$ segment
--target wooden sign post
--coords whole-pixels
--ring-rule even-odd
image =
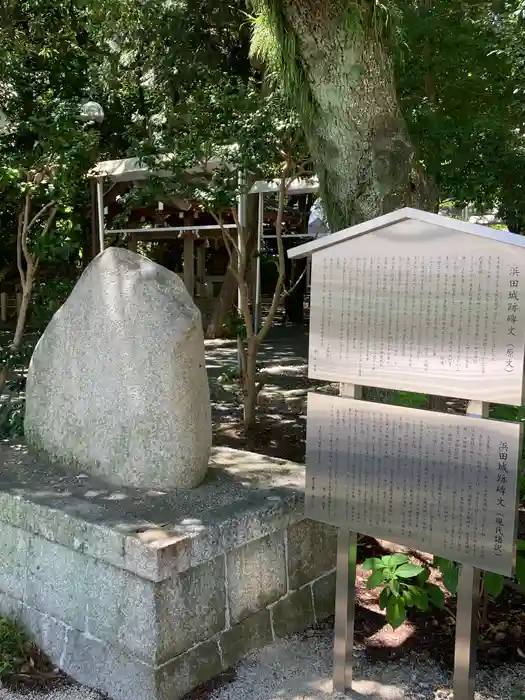
[[[454,700],[473,700],[480,577],[481,569],[512,577],[515,565],[518,500],[518,463],[522,441],[521,423],[488,420],[488,403],[523,404],[525,336],[525,240],[519,236],[407,208],[291,250],[290,257],[312,255],[312,270],[309,377],[340,382],[340,397],[311,392],[308,401],[306,479],[306,516],[340,527],[337,561],[334,688],[341,692],[351,689],[357,532],[441,556],[460,563],[454,685]],[[434,412],[360,400],[362,385],[468,399],[467,415]]]

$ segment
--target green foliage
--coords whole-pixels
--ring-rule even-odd
[[[57,210],[51,225],[46,228],[46,214],[31,227],[27,242],[29,251],[35,260],[70,260],[77,256],[88,226],[86,174],[98,156],[99,131],[80,119],[80,104],[90,97],[90,71],[97,58],[97,46],[90,32],[91,3],[77,2],[56,5],[48,0],[12,1],[2,9],[0,27],[0,101],[3,119],[0,131],[0,193],[3,205],[0,214],[0,247],[10,265],[12,273],[16,271],[15,248],[18,218],[23,209],[26,196],[30,197],[29,220],[45,206],[53,202]]]
[[[228,314],[225,326],[226,326],[226,337],[234,338],[237,337],[243,339],[246,337],[246,327],[244,319],[241,313],[240,314],[236,309]]]
[[[503,590],[504,586],[504,577],[501,575],[492,572],[486,571],[483,576],[483,581],[484,589],[487,594],[490,598],[495,599],[499,597]]]
[[[382,586],[379,601],[380,609],[386,609],[387,620],[394,629],[398,627],[405,621],[408,609],[415,608],[421,611],[427,611],[431,604],[439,608],[444,608],[444,595],[441,589],[428,581],[430,571],[428,567],[413,564],[405,554],[393,554],[377,558],[368,558],[363,564],[363,570],[372,572],[367,580],[367,588],[372,589]]]
[[[392,392],[392,394],[389,398],[388,403],[396,405],[419,409],[423,409],[426,408],[428,401],[428,395],[412,392],[398,391],[400,392]]]
[[[499,405],[491,405],[490,410],[490,417],[497,420],[516,421],[525,421],[525,406],[519,406],[503,405],[497,404]]]
[[[435,556],[433,562],[436,567],[441,571],[443,583],[446,589],[454,596],[456,596],[460,570],[460,564],[451,561],[447,559]],[[503,593],[505,577],[499,574],[491,572],[484,572],[482,582],[485,593],[492,599],[496,599]],[[525,591],[525,540],[517,540],[516,574],[516,579],[521,588]]]
[[[2,387],[0,379],[0,439],[22,437],[25,408],[24,390],[27,369],[37,338],[28,339],[18,350],[12,350],[6,334],[0,337],[0,369],[6,373],[6,381]]]
[[[31,321],[32,325],[43,329],[66,300],[70,294],[77,280],[57,277],[43,280],[37,285],[32,306]]]
[[[8,619],[0,617],[0,680],[15,674],[28,662],[32,645],[22,630],[12,621]]]
[[[518,9],[522,2],[498,2],[484,1],[475,3],[458,0],[443,2],[421,3],[414,0],[403,0],[399,5],[403,13],[404,49],[399,53],[398,82],[402,105],[413,138],[418,146],[427,171],[440,190],[442,199],[450,197],[459,202],[473,202],[485,209],[497,205],[512,231],[525,231],[525,178],[525,153],[523,137],[525,73],[524,51],[525,25]]]
[[[249,0],[255,14],[249,17],[252,31],[250,51],[252,57],[262,62],[267,70],[267,76],[273,84],[282,85],[300,114],[304,124],[314,118],[317,108],[303,62],[297,33],[290,19],[287,3],[282,0]],[[337,4],[333,3],[326,11],[334,31],[339,33],[342,45],[346,44],[349,37],[354,41],[367,42],[371,40],[387,43],[398,35],[400,14],[398,4],[392,0],[357,1]]]
[[[460,569],[457,563],[441,557],[434,556],[433,561],[434,565],[441,571],[443,583],[446,589],[454,596],[456,596],[459,579],[459,573]]]
[[[341,24],[344,31],[350,35],[365,41],[374,40],[382,43],[395,45],[401,34],[400,25],[401,14],[397,3],[392,0],[373,0],[373,2],[362,2],[358,1],[348,3],[345,15]]]

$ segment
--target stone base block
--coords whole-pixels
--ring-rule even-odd
[[[203,485],[191,491],[150,491],[112,486],[89,475],[69,472],[45,461],[20,444],[0,444],[0,579],[0,613],[18,619],[52,661],[75,679],[118,700],[176,700],[233,665],[248,652],[272,642],[276,637],[298,632],[334,613],[336,530],[303,518],[304,472],[301,466],[249,453],[225,449],[214,449],[209,473]]]

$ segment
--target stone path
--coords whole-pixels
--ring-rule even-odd
[[[300,415],[305,411],[307,390],[322,383],[307,378],[308,334],[307,327],[281,325],[272,329],[261,348],[257,358],[259,374],[265,384],[259,395],[259,405],[272,413]],[[222,405],[222,411],[232,414],[239,410],[240,392],[238,385],[232,378],[232,373],[237,370],[238,365],[236,340],[218,340],[206,342],[206,361],[212,399],[215,406]]]

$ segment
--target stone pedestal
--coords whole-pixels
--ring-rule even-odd
[[[117,487],[93,476],[66,472],[30,452],[23,444],[0,444],[0,613],[17,617],[51,660],[78,681],[99,690],[116,700],[178,700],[191,690],[234,665],[243,655],[284,635],[300,631],[334,613],[336,530],[302,518],[304,470],[301,466],[235,450],[214,449],[208,474],[202,486],[187,492]]]

